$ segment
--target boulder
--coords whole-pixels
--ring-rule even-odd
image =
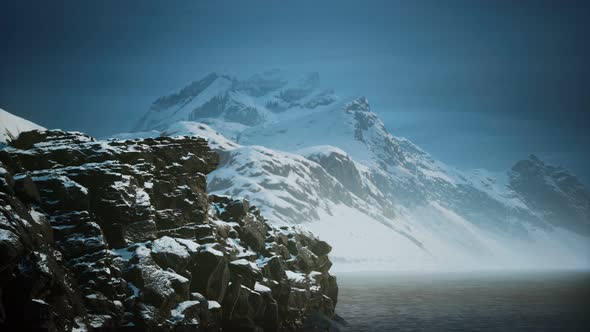
[[[272,256],[264,261],[264,265],[263,270],[265,276],[270,279],[275,280],[282,280],[287,278],[285,273],[286,267],[285,263],[280,257],[276,256]]]
[[[35,183],[29,175],[23,175],[25,176],[20,176],[14,179],[15,180],[14,189],[19,198],[25,202],[35,203],[39,203],[41,199],[39,192]]]
[[[310,247],[310,249],[315,255],[320,256],[327,255],[331,252],[332,248],[327,242],[319,240],[315,240]]]
[[[229,282],[230,274],[227,258],[223,253],[214,246],[208,245],[203,245],[195,256],[194,264],[190,270],[193,277],[190,290],[198,292],[211,299],[222,302],[225,295],[226,289]]]
[[[262,273],[256,264],[250,262],[245,259],[240,259],[230,262],[229,267],[231,277],[230,280],[234,281],[237,275],[242,276],[242,285],[250,289],[254,289],[254,287],[257,281],[262,281]]]
[[[165,269],[170,268],[175,271],[180,272],[185,271],[190,259],[190,255],[186,247],[178,242],[173,238],[166,236],[152,241],[151,255],[159,266]]]
[[[260,251],[265,248],[265,240],[267,233],[266,227],[262,221],[258,219],[251,216],[246,216],[243,221],[242,230],[243,237],[245,242],[255,250]]]

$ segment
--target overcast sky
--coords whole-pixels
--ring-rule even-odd
[[[155,98],[174,91],[212,71],[220,71],[242,77],[270,68],[281,68],[300,72],[319,71],[325,86],[331,86],[341,95],[366,95],[393,135],[406,136],[443,161],[461,168],[486,168],[496,171],[506,170],[517,160],[534,153],[548,161],[569,167],[589,181],[590,175],[590,92],[590,47],[588,41],[590,7],[587,1],[188,1],[21,1],[2,1],[0,6],[0,107],[47,127],[80,130],[98,136],[128,131]]]

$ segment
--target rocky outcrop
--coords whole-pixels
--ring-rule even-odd
[[[129,329],[153,331],[171,330],[194,331],[236,330],[255,331],[296,330],[314,325],[318,315],[328,321],[333,317],[338,291],[335,277],[328,272],[331,265],[327,255],[332,250],[328,244],[301,230],[290,227],[277,228],[268,224],[257,208],[228,197],[207,195],[205,176],[217,166],[218,158],[204,139],[189,137],[99,141],[82,134],[55,130],[42,132],[35,131],[23,133],[0,153],[0,326],[9,330],[44,329],[51,331]]]

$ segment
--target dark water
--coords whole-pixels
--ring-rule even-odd
[[[337,313],[349,323],[344,331],[590,331],[590,272],[496,272],[490,273],[445,274],[359,273],[337,273],[340,292]]]

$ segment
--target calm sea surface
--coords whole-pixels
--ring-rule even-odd
[[[590,272],[493,272],[491,273],[436,274],[382,273],[337,273],[340,291],[336,312],[349,324],[342,330],[349,331],[590,331]]]

